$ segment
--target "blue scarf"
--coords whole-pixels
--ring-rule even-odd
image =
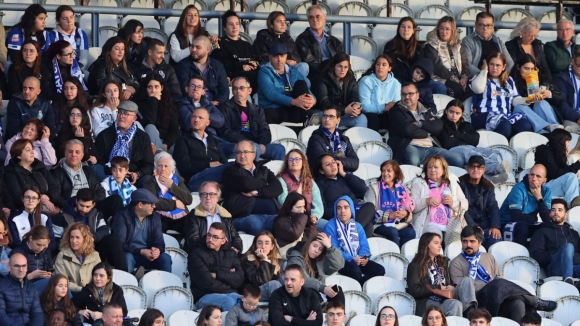
[[[358,256],[358,252],[360,247],[360,242],[355,220],[351,218],[346,224],[342,223],[338,217],[335,217],[336,221],[337,231],[337,240],[339,243],[339,247],[341,251],[349,254],[354,257]]]
[[[402,203],[403,193],[406,189],[400,184],[395,184],[395,192],[392,191],[387,184],[382,181],[378,181],[378,186],[379,190],[378,205],[377,209],[385,213],[389,213],[394,212],[400,210],[404,210]],[[375,214],[374,224],[380,223],[382,219],[382,216],[378,216]]]
[[[122,198],[125,208],[131,201],[132,186],[128,179],[124,179],[120,187],[113,176],[110,176],[108,182],[109,180],[109,189],[110,195],[118,195]]]
[[[114,125],[116,131],[117,139],[110,154],[109,159],[109,163],[113,157],[118,156],[125,157],[130,161],[129,143],[133,139],[137,129],[135,122],[124,135],[118,128],[117,122]]]
[[[334,156],[340,157],[344,157],[346,152],[347,146],[346,142],[342,142],[340,139],[340,135],[337,127],[334,132],[335,133],[332,133],[327,129],[321,126],[320,128],[327,137],[329,138],[330,142],[330,149],[331,149]]]
[[[443,267],[439,265],[438,261],[437,259],[433,259],[433,264],[432,266],[428,268],[428,273],[430,277],[431,281],[431,285],[445,285],[446,282]],[[437,302],[443,302],[446,298],[440,296],[435,294],[434,294],[429,297],[429,299],[430,299]]]
[[[158,211],[159,214],[175,220],[180,218],[186,215],[186,212],[182,209],[177,208],[171,211]],[[171,200],[177,199],[171,194],[169,189],[159,183],[157,174],[155,177],[157,182],[160,187],[158,194],[160,198]],[[179,185],[178,177],[174,174],[172,174],[171,179],[175,185]],[[165,191],[164,193],[164,189],[166,189]]]
[[[490,283],[491,277],[484,267],[479,264],[481,253],[480,251],[474,256],[468,256],[464,254],[466,253],[461,253],[462,257],[469,262],[470,266],[469,273],[469,277],[475,280],[476,278],[486,283]]]
[[[58,93],[62,93],[62,89],[64,82],[60,71],[60,67],[57,60],[56,55],[52,62],[54,75],[55,77],[55,85]],[[87,87],[85,85],[83,76],[82,71],[75,57],[71,66],[71,76],[76,78],[80,81],[82,85],[84,90],[87,91]]]
[[[492,131],[496,129],[502,119],[506,119],[509,123],[513,125],[514,124],[518,121],[523,118],[526,118],[520,113],[513,113],[505,115],[505,114],[497,112],[488,112],[488,115],[486,119],[486,130]]]

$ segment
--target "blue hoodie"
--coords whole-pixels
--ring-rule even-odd
[[[385,81],[381,81],[376,77],[375,73],[362,77],[358,83],[359,91],[359,95],[364,114],[365,113],[371,113],[380,114],[384,112],[385,104],[392,102],[397,102],[401,100],[401,85],[399,81],[395,79],[393,74],[389,73]]]
[[[340,245],[338,239],[338,231],[336,222],[338,218],[337,215],[337,206],[338,202],[342,200],[346,200],[349,204],[352,215],[352,218],[356,220],[356,213],[354,204],[352,200],[349,196],[342,196],[335,201],[334,208],[334,217],[326,224],[324,229],[324,233],[328,235],[331,239],[332,246],[340,250]],[[357,230],[359,237],[360,244],[358,252],[358,257],[366,256],[371,254],[370,249],[365,232],[362,226],[358,222],[354,222],[356,223]],[[354,257],[348,253],[341,251],[345,261],[353,261]]]
[[[275,109],[281,107],[290,107],[292,98],[289,94],[286,93],[284,83],[280,76],[273,67],[270,62],[260,65],[258,76],[258,102],[260,107],[264,109]],[[308,78],[300,73],[300,69],[297,69],[297,66],[293,67],[285,65],[286,76],[289,80],[289,84],[293,86],[298,80],[303,80],[307,83],[310,91],[310,82]],[[300,64],[305,65],[305,62]],[[311,91],[308,92],[312,95]]]

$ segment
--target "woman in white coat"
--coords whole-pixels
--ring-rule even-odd
[[[418,236],[422,235],[426,227],[431,225],[438,228],[444,235],[450,217],[454,216],[458,213],[460,205],[462,210],[468,210],[468,202],[458,183],[457,177],[450,174],[446,160],[440,155],[433,155],[424,162],[422,176],[416,178],[412,181],[411,194],[415,207],[413,211],[413,219],[412,224]]]

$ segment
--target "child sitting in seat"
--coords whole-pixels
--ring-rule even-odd
[[[101,186],[106,190],[106,197],[113,195],[119,195],[122,199],[125,207],[131,202],[131,193],[137,189],[134,185],[131,184],[131,180],[127,177],[129,169],[129,160],[124,157],[117,156],[112,158],[110,163],[112,176],[110,176],[101,182]]]
[[[267,321],[267,315],[265,314],[263,309],[258,307],[259,300],[261,296],[261,290],[259,286],[252,284],[248,284],[244,289],[242,298],[238,300],[236,304],[228,311],[224,326],[250,326],[259,325],[266,326],[270,324]]]

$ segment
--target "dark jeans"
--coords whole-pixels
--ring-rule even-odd
[[[386,112],[380,113],[382,114],[364,112],[365,116],[366,115],[368,121],[367,126],[370,129],[377,131],[381,129],[388,129],[388,113]]]
[[[369,259],[366,265],[364,266],[357,265],[355,261],[350,261],[346,262],[343,268],[337,272],[342,275],[352,278],[356,280],[362,285],[368,280],[373,277],[378,276],[384,276],[385,270],[383,266]]]
[[[541,227],[541,225],[528,224],[524,222],[516,222],[514,223],[509,223],[502,226],[503,234],[503,239],[506,241],[511,241],[522,245],[529,248],[528,241],[527,239],[532,237],[533,233]]]
[[[149,260],[142,255],[134,255],[128,252],[124,252],[128,266],[128,272],[133,273],[134,269],[138,267],[142,266],[147,269],[155,269],[171,273],[172,262],[171,258],[167,253],[163,252],[156,260],[152,261]]]
[[[360,207],[356,212],[356,221],[362,226],[365,231],[366,237],[369,238],[373,236],[374,229],[373,222],[374,217],[375,213],[375,206],[371,203],[367,202]]]
[[[552,256],[551,260],[546,269],[548,276],[562,276],[564,280],[568,277],[580,278],[580,265],[574,265],[573,261],[574,259],[574,253],[575,251],[574,244],[570,243],[566,243]]]
[[[374,230],[374,233],[378,234],[395,243],[401,248],[407,242],[415,238],[416,234],[415,230],[410,225],[398,231],[395,227],[385,226],[387,225],[381,225]]]
[[[234,163],[230,162],[225,163],[219,166],[206,168],[202,171],[195,174],[191,177],[188,183],[188,189],[193,192],[198,192],[199,188],[203,182],[210,181],[214,181],[219,183],[221,182],[223,173],[226,168],[234,164]]]
[[[528,312],[532,310],[533,306],[537,303],[538,299],[536,296],[530,295],[522,295],[520,296],[516,296],[512,298],[507,299],[502,302],[500,306],[499,316],[513,320],[521,320],[524,315]]]
[[[282,105],[276,108],[272,108],[264,109],[266,120],[268,124],[279,124],[283,122],[293,122],[300,123],[305,122],[310,115],[312,115],[313,111],[306,111],[301,108],[293,106],[282,106]],[[305,94],[309,94],[309,89],[307,83],[303,80],[297,80],[293,86],[290,96],[295,99]]]
[[[498,239],[494,239],[489,233],[489,229],[484,229],[484,239],[482,243],[482,244],[486,250],[489,250],[489,247],[494,244],[498,242],[502,241],[502,238]]]
[[[504,119],[499,123],[494,131],[503,135],[509,140],[512,136],[520,132],[527,131],[532,131],[534,130],[532,125],[527,119],[523,118],[512,125],[508,120]],[[486,122],[488,114],[487,112],[485,113],[476,113],[471,115],[471,122],[474,129],[486,129]]]
[[[116,234],[113,233],[106,236],[98,242],[95,242],[95,249],[99,254],[101,261],[106,261],[116,269],[128,271],[128,267],[127,263],[126,258],[123,251],[118,249],[123,248],[123,246],[119,238]]]
[[[97,203],[96,206],[97,210],[102,212],[106,222],[110,216],[111,217],[115,216],[116,213],[124,208],[123,199],[118,195],[112,195]]]

